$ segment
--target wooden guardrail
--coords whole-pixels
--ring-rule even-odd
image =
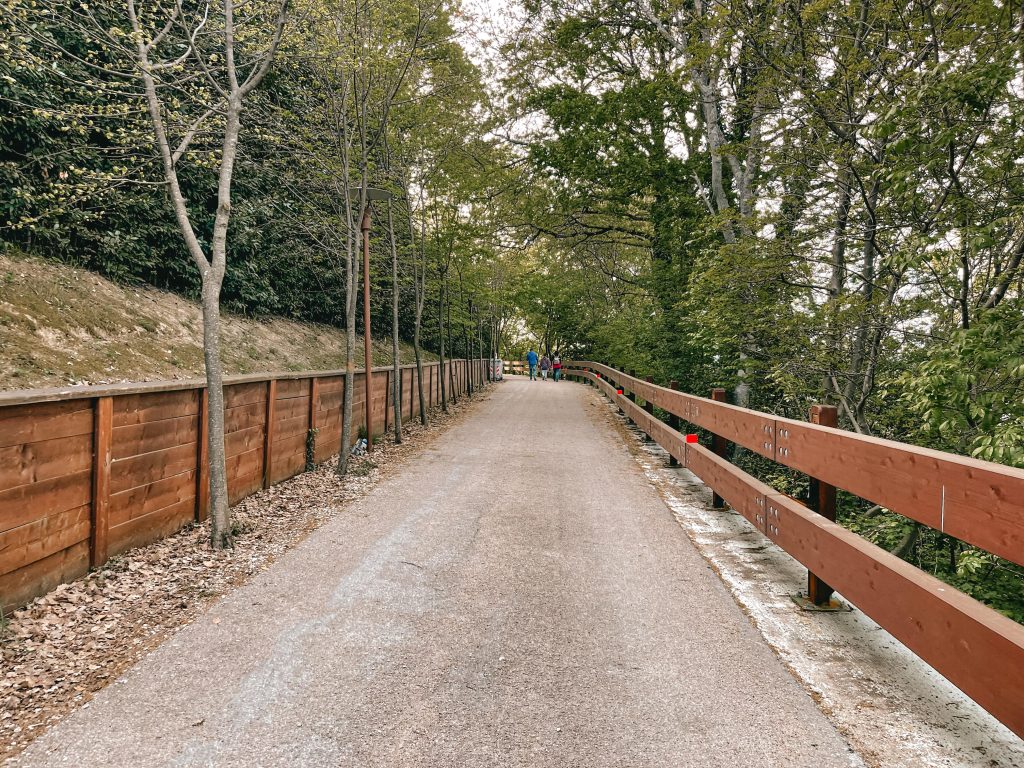
[[[831,594],[830,585],[1018,735],[1024,737],[1024,627],[848,530],[819,513],[750,476],[723,458],[723,438],[810,476],[818,488],[817,498],[826,500],[840,488],[1018,564],[1024,564],[1024,470],[749,410],[659,386],[598,363],[578,360],[567,365],[566,375],[596,384],[638,426],[766,536],[809,569],[811,589]],[[716,437],[712,449],[687,440],[678,419],[703,428]],[[652,405],[672,415],[669,425],[654,416]]]
[[[206,448],[207,400],[204,379],[0,392],[0,606],[9,609],[78,576],[124,550],[158,540],[207,515],[209,479]],[[225,379],[225,439],[230,503],[303,471],[309,459],[318,464],[339,452],[344,371],[236,375]],[[487,380],[487,360],[452,360],[445,363],[446,386],[460,393]],[[392,414],[390,403],[392,368],[373,368],[373,423],[383,431],[390,429]],[[419,410],[416,366],[401,367],[402,412],[410,419]],[[365,425],[365,373],[359,370],[355,376],[352,440]],[[424,388],[428,407],[440,402],[440,363],[424,365]]]

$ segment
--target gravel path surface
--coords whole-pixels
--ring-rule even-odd
[[[279,560],[272,568],[222,601],[30,747],[15,764],[95,766],[782,766],[817,768],[859,765],[859,760],[770,650],[691,543],[616,434],[596,393],[585,387],[512,379],[492,388],[475,413],[430,445],[423,454]]]

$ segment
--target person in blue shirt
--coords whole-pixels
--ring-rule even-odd
[[[526,357],[529,368],[529,376],[531,381],[536,380],[536,375],[538,360],[538,354],[531,348]]]

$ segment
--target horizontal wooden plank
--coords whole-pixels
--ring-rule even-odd
[[[113,428],[198,414],[200,402],[199,390],[186,390],[169,392],[154,392],[117,397],[113,399]]]
[[[225,435],[225,447],[227,458],[231,458],[253,450],[262,450],[264,441],[264,432],[262,424],[246,429],[233,431]]]
[[[742,515],[752,524],[764,533],[766,524],[765,498],[776,493],[774,489],[742,471],[704,446],[694,443],[686,444],[685,466],[728,503],[731,508]]]
[[[225,410],[225,433],[228,434],[237,431],[248,429],[254,426],[263,426],[266,416],[266,402],[258,402],[230,408]]]
[[[150,483],[143,486],[112,494],[109,501],[109,525],[113,526],[122,524],[136,517],[142,516],[190,499],[194,499],[196,491],[195,468],[191,468],[185,472]]]
[[[88,469],[92,466],[92,433],[4,447],[0,448],[0,489],[6,490],[22,485],[43,481]]]
[[[225,387],[225,410],[242,406],[266,402],[267,386],[265,382],[254,382],[256,383],[239,384]]]
[[[344,386],[344,377],[329,377],[320,379],[319,389],[321,395],[329,393],[332,394],[343,392]]]
[[[133,518],[122,524],[109,528],[109,553],[114,556],[134,547],[146,545],[171,535],[194,521],[195,504],[194,500],[188,500],[143,516]]]
[[[76,579],[85,574],[89,567],[89,541],[83,541],[0,577],[0,602],[4,607],[6,613],[30,600],[51,590],[60,584]]]
[[[308,398],[309,392],[309,379],[296,379],[290,380],[286,379],[278,381],[277,390],[277,397],[278,401],[300,397],[304,397]]]
[[[116,427],[112,430],[111,443],[111,455],[114,460],[127,458],[194,442],[198,440],[199,415],[188,415],[181,417]]]
[[[1024,565],[1024,470],[807,423],[779,419],[777,423],[778,461],[800,471],[1018,564]]]
[[[275,451],[278,440],[297,436],[301,436],[304,441],[309,428],[309,420],[308,411],[286,420],[278,419],[276,421],[274,435]]]
[[[197,465],[197,443],[193,442],[167,449],[114,461],[111,466],[110,493],[115,494],[138,487],[194,469]]]
[[[0,575],[6,574],[35,562],[88,539],[90,527],[90,507],[86,505],[43,518],[21,526],[0,533]]]
[[[13,528],[90,503],[92,487],[92,471],[88,469],[48,480],[7,489],[0,491],[0,532]]]
[[[275,407],[275,424],[292,419],[298,416],[308,415],[309,407],[309,401],[308,397],[297,397],[283,400],[279,398],[276,402]]]
[[[254,474],[261,474],[263,469],[263,451],[261,446],[257,448],[227,459],[226,466],[226,470],[229,487],[236,478],[248,477]]]
[[[0,447],[5,447],[83,435],[92,433],[93,425],[93,405],[91,400],[24,405],[0,409]]]
[[[1024,734],[1024,638],[1024,627],[889,553],[779,494],[767,498],[769,537],[884,628],[1018,735]]]

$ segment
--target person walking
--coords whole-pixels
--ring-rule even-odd
[[[552,361],[553,378],[556,383],[560,380],[562,365],[559,353],[556,352]]]
[[[551,362],[548,356],[545,354],[540,361],[540,367],[542,379],[545,381],[547,381],[548,372],[551,366]]]
[[[531,381],[536,380],[536,375],[538,360],[538,354],[531,348],[525,358],[529,368],[529,377]]]

